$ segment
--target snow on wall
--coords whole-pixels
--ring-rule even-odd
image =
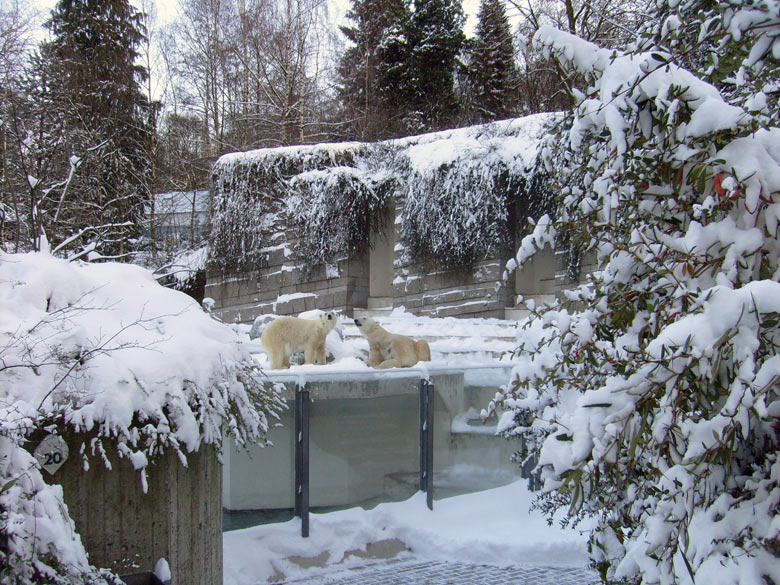
[[[395,210],[396,249],[394,275],[405,280],[412,274],[453,270],[461,274],[435,286],[445,292],[471,283],[468,275],[511,249],[515,226],[509,209],[516,204],[522,216],[531,207],[525,200],[534,196],[530,188],[539,189],[537,153],[549,114],[517,119],[376,143],[348,143],[266,149],[225,155],[216,162],[213,174],[213,209],[210,254],[211,271],[209,296],[217,299],[217,311],[230,309],[229,320],[247,321],[276,307],[276,296],[298,291],[332,294],[336,285],[339,299],[318,300],[315,306],[288,307],[290,312],[320,308],[344,309],[364,305],[368,292],[367,248],[371,236],[385,227],[390,210]],[[283,259],[268,253],[270,247],[286,243],[293,255]],[[244,284],[218,290],[231,274],[242,274]],[[319,268],[325,264],[339,269],[322,275]],[[328,274],[340,274],[341,282],[328,282]],[[352,261],[352,272],[345,266]]]
[[[32,570],[44,575],[46,582],[76,583],[94,578],[82,545],[63,506],[62,489],[47,484],[25,449],[30,435],[43,430],[80,438],[71,447],[71,461],[84,468],[116,467],[116,457],[124,458],[137,473],[143,490],[147,491],[147,467],[164,453],[186,464],[204,443],[219,449],[226,433],[239,443],[264,442],[269,427],[284,406],[277,387],[263,376],[233,329],[211,318],[186,294],[159,286],[151,272],[134,265],[111,263],[90,264],[70,263],[43,253],[0,254],[0,487],[0,521],[9,546],[0,552],[2,564],[9,567],[11,582],[26,582]]]

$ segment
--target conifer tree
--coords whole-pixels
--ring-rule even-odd
[[[392,72],[398,69],[398,40],[403,38],[403,31],[409,16],[409,11],[403,0],[353,0],[352,7],[346,16],[354,22],[352,27],[341,26],[342,33],[355,45],[346,50],[341,59],[339,67],[340,86],[339,92],[346,116],[350,123],[352,136],[364,140],[375,140],[395,135],[393,120],[397,111],[396,100],[399,81]]]
[[[455,120],[459,108],[454,86],[454,76],[458,55],[465,44],[465,37],[462,29],[465,19],[460,0],[415,0],[414,9],[407,34],[409,46],[409,79],[414,89],[414,104],[420,124],[419,130],[434,130],[446,127]]]
[[[73,244],[92,248],[99,245],[104,253],[118,255],[127,252],[130,238],[138,234],[144,204],[148,195],[147,183],[149,164],[150,131],[153,112],[140,87],[147,73],[137,62],[140,44],[145,34],[141,14],[126,0],[59,0],[47,25],[54,38],[41,47],[42,63],[49,86],[49,94],[59,108],[64,121],[65,141],[61,164],[63,174],[68,175],[71,186],[66,197],[52,197],[42,203],[49,210],[47,237],[55,242],[71,238],[75,232],[82,235]]]
[[[477,121],[491,121],[511,117],[517,113],[519,100],[518,99],[519,77],[514,58],[514,48],[511,30],[507,17],[503,0],[482,0],[478,16],[476,35],[471,50],[471,61],[468,73],[472,85],[473,107],[476,111]]]

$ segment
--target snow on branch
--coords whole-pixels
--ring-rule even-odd
[[[157,285],[152,274],[135,266],[108,263],[83,265],[58,260],[46,254],[3,255],[1,260],[5,277],[0,286],[4,309],[0,314],[0,384],[3,398],[0,402],[0,421],[3,433],[20,438],[31,428],[54,421],[77,433],[96,433],[97,441],[112,440],[141,469],[158,454],[171,449],[185,459],[186,453],[197,451],[203,442],[220,447],[224,431],[240,444],[263,441],[271,419],[283,406],[273,385],[261,376],[231,329],[209,318],[189,296]]]
[[[543,26],[534,38],[537,47],[583,75],[588,86],[575,91],[577,104],[545,146],[545,161],[558,197],[557,216],[525,239],[516,260],[523,260],[543,242],[564,234],[599,262],[590,282],[566,293],[566,299],[534,311],[520,336],[512,382],[485,410],[485,417],[505,406],[500,426],[504,434],[540,437],[539,468],[546,488],[538,506],[549,512],[565,506],[573,523],[588,515],[598,519],[590,541],[591,558],[606,579],[635,583],[737,585],[748,575],[757,582],[780,582],[777,552],[780,466],[777,419],[780,414],[780,245],[780,132],[775,95],[780,64],[780,3],[774,0],[710,3],[701,0],[657,1],[635,44],[620,52],[606,51],[566,33]]]

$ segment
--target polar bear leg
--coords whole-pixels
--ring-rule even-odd
[[[367,365],[374,368],[384,361],[384,356],[379,348],[378,344],[369,342],[369,354],[367,362]]]
[[[304,356],[306,364],[315,364],[317,355],[316,354],[316,349],[313,343],[308,343],[304,350]]]
[[[273,349],[269,349],[268,353],[270,360],[270,365],[271,369],[276,369],[289,368],[289,356],[286,355],[283,350]]]
[[[316,350],[316,355],[317,363],[321,365],[325,365],[327,363],[326,358],[325,344],[323,339],[323,343],[319,344]]]
[[[306,364],[314,364],[323,365],[326,363],[325,352],[325,348],[324,339],[320,344],[320,340],[316,339],[307,343],[304,352]]]
[[[389,359],[380,363],[376,366],[374,366],[378,369],[385,369],[397,367],[403,367],[399,360],[395,359]]]
[[[416,356],[419,361],[431,361],[431,356],[430,349],[429,345],[426,340],[417,340],[414,344]]]

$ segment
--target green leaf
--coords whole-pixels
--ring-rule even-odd
[[[0,495],[1,495],[12,488],[18,481],[19,478],[14,478],[7,482],[1,487],[0,488]]]

